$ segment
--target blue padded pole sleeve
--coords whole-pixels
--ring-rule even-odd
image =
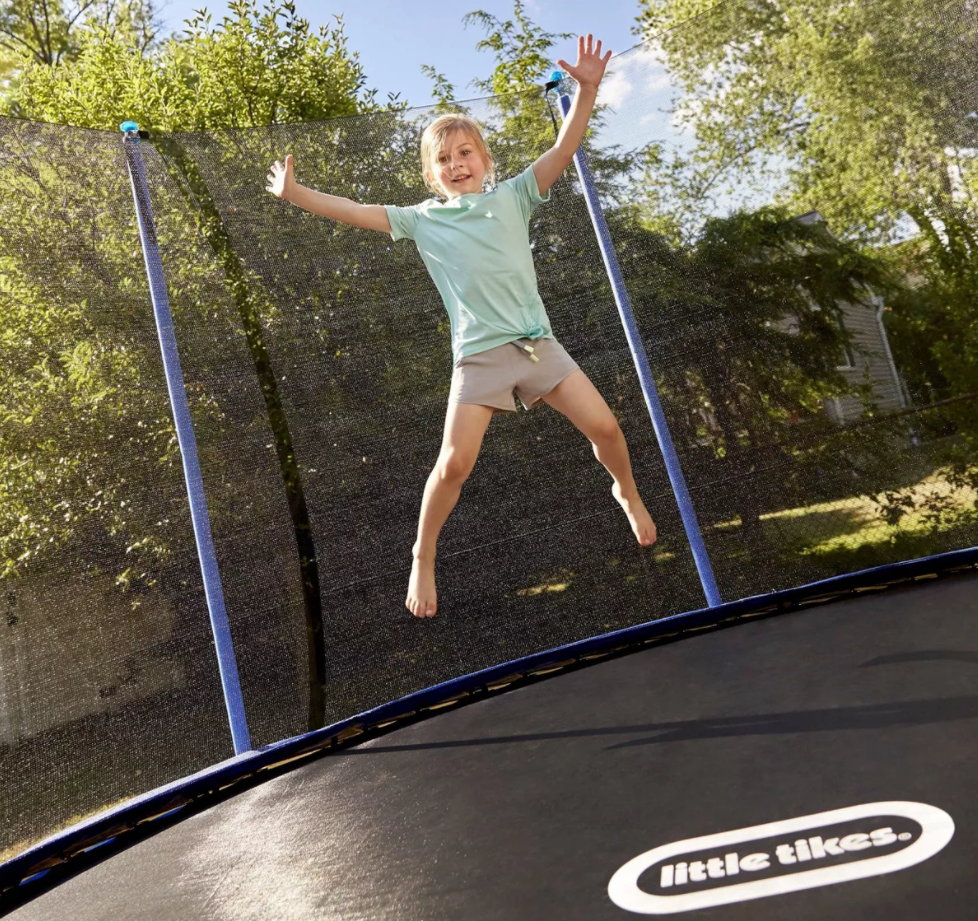
[[[695,511],[654,382],[644,344],[640,336],[630,301],[583,145],[573,155],[607,274],[611,282],[615,299],[655,433],[676,498],[684,526],[708,605],[714,608],[722,603]],[[568,114],[572,100],[563,90],[559,97],[564,118]]]
[[[126,130],[124,146],[135,202],[138,225],[162,355],[168,391],[173,413],[190,503],[190,510],[209,612],[235,753],[240,754],[252,750],[237,667],[205,498],[201,472],[174,330],[143,160],[136,130]]]

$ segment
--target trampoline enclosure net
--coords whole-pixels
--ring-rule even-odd
[[[289,737],[453,677],[575,640],[703,606],[705,602],[578,182],[570,169],[530,225],[540,289],[557,336],[614,409],[629,443],[636,479],[661,535],[653,550],[639,549],[584,438],[549,407],[496,418],[438,547],[439,617],[417,622],[403,606],[423,484],[438,454],[452,366],[447,315],[412,243],[319,219],[265,193],[267,164],[292,152],[300,183],[363,202],[408,205],[427,198],[417,158],[420,130],[441,110],[413,109],[307,124],[153,137],[142,146],[253,744]],[[800,142],[732,159],[712,184],[695,172],[704,160],[692,115],[708,61],[694,53],[703,33],[727,35],[734,60],[747,28],[734,1],[614,59],[588,146],[612,237],[723,600],[764,593],[879,564],[975,545],[975,373],[967,357],[974,329],[929,327],[927,318],[965,316],[975,274],[975,18],[961,3],[941,8],[898,71],[884,73],[861,109],[866,137],[879,147],[876,210],[833,194],[833,153],[816,97]],[[81,817],[231,756],[232,752],[121,142],[118,135],[6,119],[0,122],[0,521],[0,758],[5,856]],[[483,124],[501,177],[515,176],[553,143],[554,131],[543,90],[458,105]],[[964,357],[935,367],[938,332]],[[857,38],[839,38],[843,58]]]

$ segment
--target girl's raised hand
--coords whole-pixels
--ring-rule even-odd
[[[612,55],[610,50],[602,57],[602,43],[600,39],[594,46],[592,34],[588,34],[586,38],[581,35],[578,40],[578,59],[575,67],[560,58],[556,63],[581,86],[589,86],[596,89],[604,75],[605,69]]]
[[[266,190],[279,198],[287,199],[295,184],[293,172],[293,162],[292,155],[288,154],[284,161],[275,161],[270,168],[267,178]]]

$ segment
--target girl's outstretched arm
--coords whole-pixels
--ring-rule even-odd
[[[293,159],[291,153],[284,160],[273,163],[267,177],[267,191],[304,209],[325,217],[361,228],[390,233],[391,228],[386,209],[380,205],[364,205],[348,199],[319,192],[302,186],[295,181],[293,173]]]
[[[550,150],[535,161],[533,168],[541,196],[546,193],[572,161],[573,156],[583,139],[596,99],[599,85],[612,54],[610,50],[602,57],[602,44],[600,40],[594,46],[592,34],[588,34],[586,40],[582,35],[578,40],[578,58],[576,66],[572,66],[562,59],[556,63],[578,83],[578,90],[573,99],[569,113],[565,118],[556,143]]]

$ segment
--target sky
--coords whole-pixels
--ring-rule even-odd
[[[413,0],[295,0],[297,12],[314,26],[331,22],[334,14],[342,14],[350,48],[359,52],[369,87],[378,89],[378,100],[385,100],[388,93],[398,93],[412,105],[424,105],[433,101],[430,81],[421,72],[421,64],[431,64],[456,87],[456,99],[484,95],[468,85],[472,79],[488,77],[494,65],[491,53],[475,51],[475,44],[485,35],[477,26],[463,27],[462,18],[469,11],[481,9],[502,19],[512,18],[513,0],[464,0],[463,4]],[[592,33],[617,54],[636,44],[639,38],[632,32],[640,6],[637,0],[525,0],[525,9],[533,21],[550,32]],[[161,12],[167,32],[180,31],[195,9],[206,7],[215,23],[226,14],[227,4],[221,0],[164,0]],[[566,40],[554,46],[555,56],[574,61],[575,40]]]
[[[369,88],[377,89],[377,100],[383,102],[389,93],[397,93],[412,106],[432,104],[431,81],[421,73],[421,65],[430,64],[454,85],[456,98],[462,100],[485,95],[470,85],[473,79],[487,79],[495,65],[491,52],[477,52],[475,45],[485,34],[478,26],[463,26],[464,14],[479,8],[501,19],[513,18],[513,0],[464,0],[461,4],[415,0],[294,0],[298,13],[314,27],[333,22],[336,15],[342,15],[350,49],[359,53]],[[671,113],[676,92],[653,47],[636,48],[641,38],[634,32],[640,8],[639,0],[523,0],[530,19],[548,32],[570,32],[575,38],[559,41],[552,50],[555,58],[576,60],[576,34],[591,32],[616,54],[635,49],[616,63],[613,59],[597,100],[607,107],[599,131],[599,143],[633,151],[655,140],[678,152],[689,153],[693,138]],[[206,7],[215,24],[228,12],[226,0],[158,0],[166,34],[180,31],[196,9]],[[729,204],[727,193],[718,193],[724,203]]]

